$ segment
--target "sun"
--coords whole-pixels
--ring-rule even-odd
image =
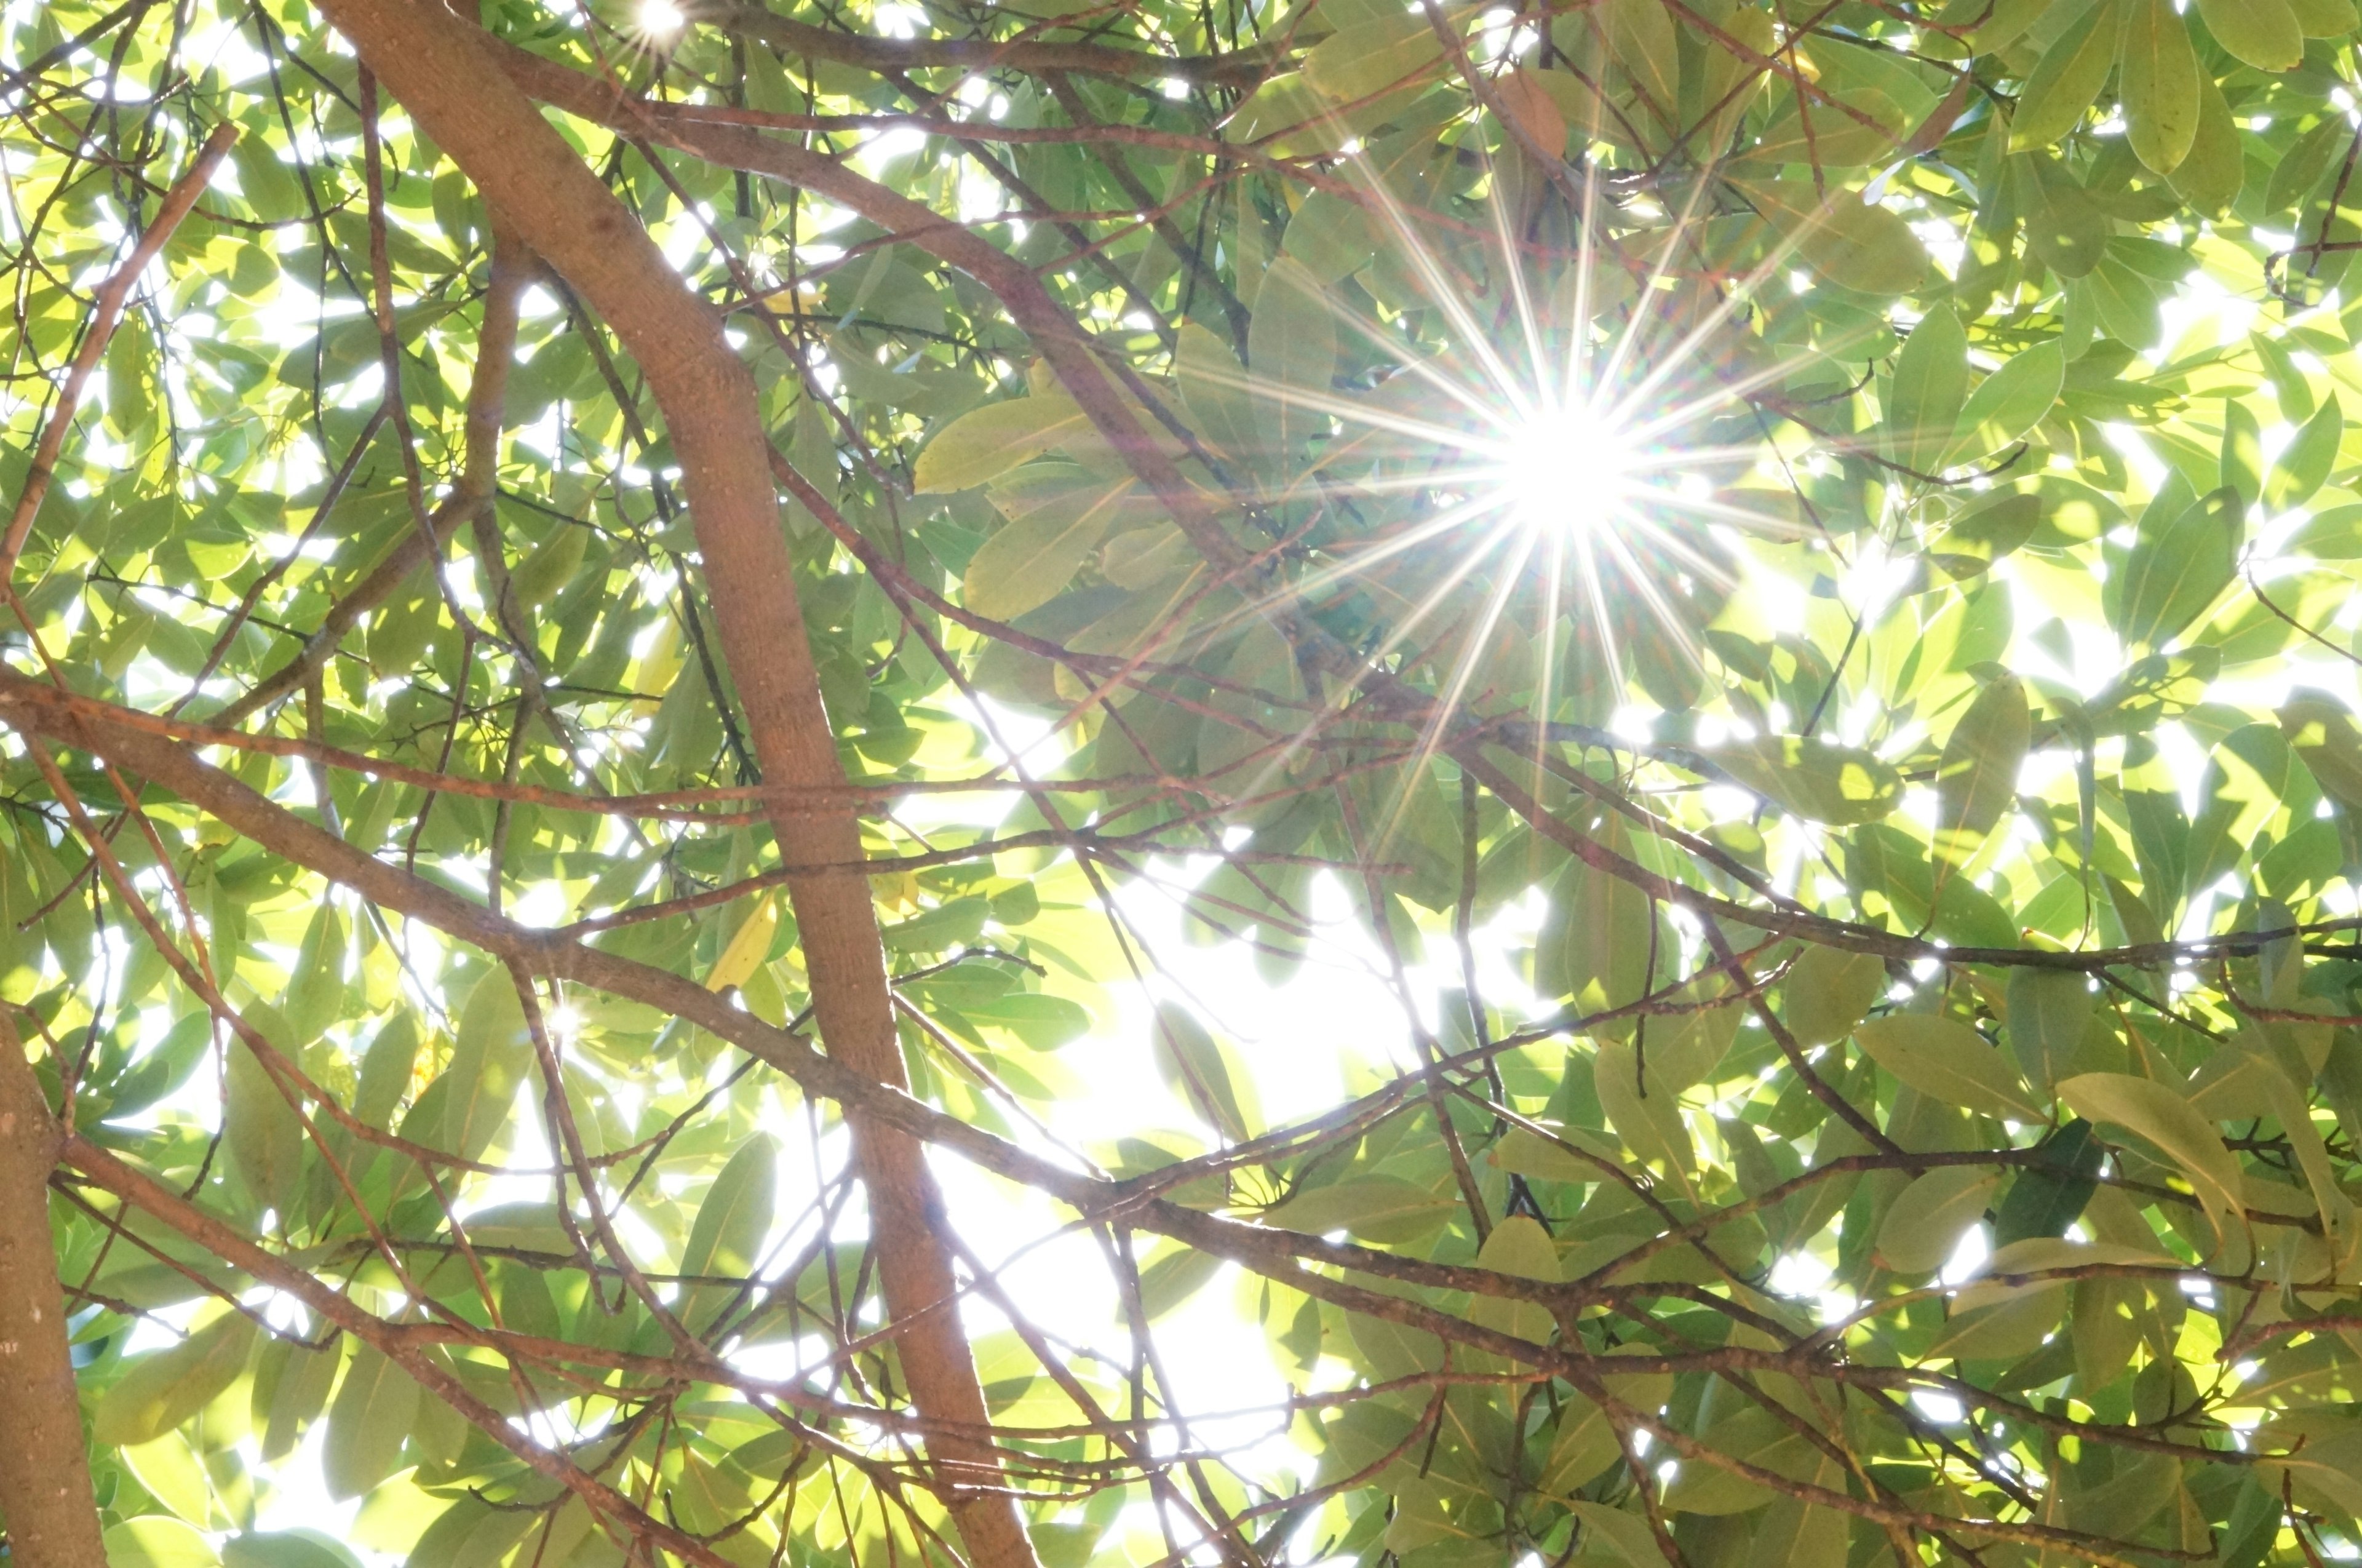
[[[1609,525],[1631,497],[1637,458],[1631,436],[1603,412],[1586,403],[1574,403],[1531,415],[1512,428],[1503,444],[1496,483],[1503,505],[1513,522],[1538,532],[1587,536]]]
[[[636,28],[643,37],[652,39],[668,39],[679,33],[686,27],[688,17],[676,0],[639,0],[635,17]]]

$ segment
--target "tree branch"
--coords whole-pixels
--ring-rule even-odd
[[[491,205],[616,329],[637,359],[670,428],[726,657],[766,782],[800,789],[844,783],[796,594],[752,378],[723,336],[720,317],[689,289],[646,233],[490,59],[481,35],[436,6],[333,0],[323,8],[413,116],[475,180]],[[773,800],[770,815],[784,862],[833,868],[793,877],[789,886],[821,1033],[830,1053],[875,1083],[900,1088],[905,1075],[855,812],[842,808],[813,811],[803,797]],[[954,1426],[983,1426],[987,1408],[952,1302],[956,1289],[938,1226],[941,1206],[918,1141],[856,1117],[855,1154],[866,1185],[889,1313],[919,1320],[900,1340],[904,1374],[922,1415]],[[948,1506],[972,1559],[988,1568],[1030,1568],[1035,1558],[1018,1513],[1005,1494],[955,1487]],[[946,1477],[999,1485],[1000,1465],[992,1449],[944,1434],[929,1449]]]
[[[0,1513],[5,1513],[12,1562],[32,1568],[107,1568],[90,1474],[49,1218],[48,1183],[64,1141],[7,1010],[0,1008]]]

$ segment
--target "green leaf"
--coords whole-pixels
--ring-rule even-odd
[[[2000,451],[2026,435],[2057,403],[2064,378],[2065,361],[2057,343],[2045,343],[2009,358],[1969,395],[1958,419],[1959,435],[1940,459],[1940,467],[1949,467]]]
[[[1313,48],[1303,60],[1304,80],[1333,104],[1350,105],[1394,86],[1441,59],[1443,49],[1422,8],[1407,11],[1378,11],[1355,18]]]
[[[1258,453],[1261,466],[1282,478],[1291,474],[1302,460],[1304,444],[1329,426],[1332,381],[1338,358],[1337,324],[1330,303],[1316,278],[1301,262],[1285,255],[1268,268],[1255,300],[1249,337],[1252,384],[1262,403],[1256,420],[1268,433]]]
[[[1676,1091],[1648,1073],[1643,1052],[1626,1041],[1601,1041],[1594,1063],[1595,1088],[1611,1127],[1640,1161],[1660,1165],[1685,1190],[1694,1187],[1694,1144],[1681,1114]]]
[[[1157,1003],[1152,1027],[1152,1048],[1166,1083],[1229,1139],[1240,1143],[1253,1136],[1254,1105],[1251,1084],[1241,1084],[1233,1071],[1231,1053],[1219,1043],[1191,1011],[1173,1002]]]
[[[742,1277],[755,1274],[761,1243],[770,1227],[777,1182],[778,1145],[768,1134],[758,1133],[745,1142],[723,1166],[700,1205],[681,1255],[679,1272],[685,1275],[723,1275]],[[741,1292],[726,1285],[700,1285],[685,1287],[677,1314],[692,1333],[703,1333]]]
[[[1246,371],[1229,343],[1193,321],[1179,327],[1175,369],[1183,403],[1200,441],[1236,461],[1249,461],[1256,448],[1256,410],[1249,392]]]
[[[2012,151],[2043,149],[2059,141],[2079,125],[2097,98],[2116,57],[2120,32],[2118,6],[2112,0],[2097,0],[2046,50],[2022,90],[2011,124]]]
[[[1174,1248],[1151,1260],[1141,1271],[1140,1291],[1142,1309],[1153,1322],[1175,1310],[1220,1274],[1225,1261],[1216,1254],[1184,1246]]]
[[[591,536],[590,528],[561,525],[525,557],[512,572],[511,588],[518,604],[528,612],[541,610],[580,573]]]
[[[1954,441],[1967,392],[1967,337],[1957,315],[1947,307],[1932,311],[1911,332],[1896,359],[1885,390],[1883,434],[1890,459],[1915,472],[1927,473]]]
[[[1987,684],[1955,725],[1946,744],[1937,770],[1937,849],[1954,858],[1965,858],[1975,844],[1992,831],[2015,801],[2019,771],[2031,742],[2031,717],[2023,682],[2014,676],[2004,676]]]
[[[1407,1244],[1431,1234],[1450,1220],[1457,1202],[1397,1176],[1374,1173],[1300,1192],[1267,1215],[1271,1220],[1288,1229],[1318,1235],[1341,1229],[1361,1240],[1383,1245]]]
[[[305,1155],[305,1135],[298,1110],[259,1057],[243,1041],[233,1041],[227,1051],[227,1091],[224,1112],[224,1139],[231,1165],[259,1209],[274,1210],[284,1224]],[[246,1013],[283,1053],[289,1032],[266,1008],[248,1006]]]
[[[1671,12],[1661,0],[1603,0],[1599,12],[1608,48],[1644,99],[1643,122],[1672,131],[1679,113],[1679,54],[1676,28]]]
[[[1969,1026],[1953,1020],[1920,1014],[1895,1014],[1861,1023],[1854,1032],[1855,1042],[1875,1061],[1902,1082],[1943,1103],[1960,1106],[1982,1115],[2023,1122],[2039,1122],[2047,1120],[2035,1097],[1999,1051],[1988,1044]]]
[[[2012,1050],[2027,1080],[2039,1087],[2052,1085],[2062,1074],[2061,1069],[2074,1061],[2096,1001],[2083,973],[2027,967],[2012,970],[2006,987],[2007,1017]]]
[[[2173,192],[2201,215],[2213,216],[2224,212],[2240,194],[2245,179],[2245,157],[2237,125],[2220,88],[2207,70],[2198,72],[2199,113],[2197,129],[2189,153],[2168,177]]]
[[[326,1408],[344,1355],[342,1340],[326,1349],[315,1351],[296,1347],[289,1342],[274,1342],[273,1347],[288,1345],[288,1354],[266,1408],[258,1408],[255,1412],[263,1428],[261,1456],[274,1463],[291,1454],[304,1432]],[[261,1380],[258,1376],[257,1394],[261,1394]]]
[[[1796,815],[1817,822],[1844,825],[1877,820],[1890,814],[1901,800],[1903,785],[1899,771],[1866,750],[1791,736],[1760,735],[1697,750],[1739,782]]]
[[[534,1047],[513,979],[504,966],[489,970],[472,988],[459,1016],[450,1063],[436,1081],[443,1088],[431,1140],[437,1147],[469,1159],[480,1158],[494,1141],[513,1110],[517,1088],[530,1066]],[[417,1136],[410,1125],[428,1105],[423,1096],[403,1125],[406,1135]]]
[[[2211,607],[2235,578],[2237,550],[2245,533],[2241,505],[2235,492],[2220,489],[2191,502],[2185,489],[2169,483],[2143,513],[2135,541],[2124,558],[2120,579],[2112,579],[2112,625],[2129,646],[2154,649],[2171,640]]]
[[[250,1319],[227,1309],[191,1333],[181,1344],[129,1363],[120,1377],[99,1397],[92,1416],[93,1437],[110,1448],[145,1443],[178,1428],[224,1392],[246,1368],[259,1332]]]
[[[1926,249],[1903,215],[1882,205],[1866,204],[1852,192],[1833,184],[1825,195],[1806,181],[1732,181],[1733,184],[1778,231],[1794,236],[1797,255],[1820,276],[1842,287],[1871,295],[1890,296],[1912,291],[1924,278],[1930,261]]]
[[[2000,1180],[1998,1172],[1973,1165],[1937,1166],[1915,1178],[1894,1200],[1880,1228],[1874,1250],[1885,1266],[1903,1275],[1932,1273],[1950,1259],[1966,1231],[1980,1220]]]
[[[2042,1163],[2021,1168],[1995,1216],[1994,1246],[1999,1247],[2038,1237],[2061,1237],[2081,1218],[2095,1189],[2095,1179],[2106,1151],[2092,1135],[2091,1123],[2079,1118],[2056,1130],[2037,1147]]]
[[[2261,489],[2265,507],[2276,513],[2300,506],[2318,491],[2336,462],[2343,434],[2342,409],[2333,390],[2276,460]]]
[[[2198,8],[2210,34],[2235,58],[2262,71],[2280,72],[2293,69],[2302,58],[2302,36],[2295,13],[2287,0],[2199,0]]]
[[[1562,1398],[1556,1433],[1534,1485],[1544,1496],[1564,1498],[1600,1475],[1623,1456],[1612,1424],[1597,1405],[1577,1393]]]
[[[2342,700],[2315,692],[2299,691],[2279,711],[2278,717],[2283,736],[2323,792],[2350,811],[2362,812],[2362,727]]]
[[[2362,559],[2362,503],[2349,503],[2323,509],[2311,514],[2283,544],[2282,553],[2291,556],[2306,556],[2321,561]]]
[[[969,610],[996,620],[1014,620],[1061,594],[1120,513],[1120,502],[1132,487],[1131,480],[1094,480],[1078,469],[1054,469],[1035,480],[996,494],[995,500],[1010,520],[985,542],[969,561],[963,583],[963,597]]]
[[[1526,1279],[1556,1282],[1562,1277],[1559,1256],[1548,1231],[1531,1217],[1518,1213],[1498,1221],[1477,1254],[1477,1266],[1500,1274]],[[1547,1344],[1552,1339],[1553,1322],[1549,1308],[1539,1303],[1478,1294],[1470,1303],[1469,1317],[1473,1322],[1535,1343]]]
[[[182,1434],[172,1430],[149,1442],[119,1450],[121,1459],[149,1494],[181,1518],[202,1528],[211,1521],[213,1486],[193,1447]]]
[[[1963,1307],[1956,1299],[1945,1323],[1923,1353],[1924,1361],[2012,1361],[2041,1346],[2058,1327],[2069,1307],[2069,1288],[2063,1282],[2009,1292],[2003,1298],[1985,1300]]]
[[[2121,1074],[2099,1073],[2072,1077],[2058,1086],[2060,1099],[2086,1121],[2124,1128],[2158,1151],[2182,1171],[2221,1240],[2227,1240],[2245,1220],[2244,1186],[2237,1163],[2216,1131],[2175,1089],[2153,1080]]]
[[[315,1530],[300,1529],[275,1532],[248,1532],[230,1537],[220,1554],[224,1568],[362,1568],[359,1559],[344,1543]]]
[[[2183,22],[2168,0],[2122,0],[2126,7],[2122,38],[2121,92],[2127,122],[2127,140],[2142,162],[2158,174],[2169,174],[2183,162],[2195,140],[2201,115],[2200,67]]]
[[[2011,159],[2014,196],[2023,212],[2028,247],[2043,263],[2064,279],[2081,279],[2092,273],[2105,256],[2111,224],[2066,165],[2047,152],[2038,150]]]
[[[2222,487],[2233,491],[2245,503],[2251,504],[2261,498],[2264,464],[2260,426],[2252,410],[2242,400],[2231,399],[2224,403],[2224,425],[2219,465]]]
[[[1664,1568],[1668,1561],[1661,1550],[1647,1520],[1635,1513],[1622,1511],[1596,1502],[1574,1501],[1568,1505],[1581,1523],[1583,1537],[1596,1543],[1610,1560],[1619,1559],[1631,1568]],[[1585,1557],[1599,1555],[1586,1549]]]
[[[399,1365],[371,1346],[359,1346],[329,1410],[326,1440],[322,1450],[321,1469],[330,1496],[340,1500],[366,1495],[395,1471],[403,1447],[417,1419],[423,1390]]]
[[[1886,207],[1839,198],[1802,231],[1797,251],[1813,270],[1830,282],[1868,295],[1882,296],[1903,293],[1917,286],[1926,274],[1930,260],[1924,245],[1902,215]]]
[[[1578,858],[1570,862],[1551,889],[1551,906],[1536,942],[1534,966],[1536,989],[1546,998],[1564,998],[1583,1014],[1606,1010],[1637,1002],[1649,989],[1655,911],[1647,894],[1626,879]],[[1632,845],[1620,820],[1610,816],[1595,827],[1597,842],[1612,852],[1626,853]],[[1659,977],[1660,984],[1672,977],[1669,971]]]
[[[1946,528],[1937,549],[1930,550],[1928,559],[1958,580],[1975,577],[2026,544],[2042,523],[2043,502],[2038,492],[1995,492],[1975,502]]]
[[[223,1561],[204,1536],[180,1520],[160,1515],[149,1515],[122,1521],[108,1528],[102,1538],[108,1568],[213,1568]]]
[[[1875,955],[1816,946],[1806,949],[1791,968],[1783,990],[1783,1020],[1799,1046],[1806,1049],[1832,1043],[1850,1033],[1890,987],[1883,959]]]
[[[921,494],[951,492],[978,486],[1088,428],[1088,420],[1073,400],[1060,392],[1037,392],[1033,396],[985,404],[960,416],[932,437],[913,467],[913,489]]]

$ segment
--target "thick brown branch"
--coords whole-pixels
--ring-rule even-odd
[[[106,1568],[88,1464],[49,1218],[48,1184],[63,1140],[7,1011],[0,1009],[0,1512],[5,1512],[13,1562],[46,1568]]]
[[[730,6],[699,19],[767,44],[784,54],[833,61],[881,73],[947,67],[971,72],[1010,69],[1032,74],[1071,72],[1152,82],[1175,79],[1199,84],[1252,85],[1274,68],[1274,57],[1263,50],[1250,50],[1200,57],[1175,57],[1094,43],[927,39],[900,39],[841,32],[790,19],[758,6]]]
[[[723,649],[766,782],[805,789],[844,782],[797,600],[752,379],[723,336],[720,319],[669,265],[648,235],[491,60],[481,35],[436,6],[340,0],[325,7],[371,68],[482,190],[488,204],[616,330],[636,358],[666,418],[679,462]],[[985,1424],[984,1399],[955,1312],[953,1270],[936,1228],[941,1208],[919,1142],[856,1116],[856,1157],[866,1184],[885,1296],[892,1317],[920,1319],[900,1340],[903,1372],[922,1415],[948,1424],[930,1455],[947,1474],[998,1476],[998,1455],[949,1431]],[[873,1083],[900,1088],[904,1067],[854,812],[775,801],[771,820],[786,864],[833,867],[791,878],[789,889],[821,1033],[831,1055]],[[990,1568],[1032,1568],[1033,1551],[1010,1498],[995,1490],[954,1490],[948,1506],[972,1559]]]

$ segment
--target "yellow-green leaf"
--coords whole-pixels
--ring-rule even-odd
[[[1650,119],[1664,129],[1672,130],[1678,114],[1679,49],[1673,17],[1662,0],[1603,0],[1599,7],[1609,49],[1644,98]]]
[[[2125,0],[2129,6],[2123,30],[2121,84],[2129,142],[2143,163],[2160,175],[2172,172],[2188,155],[2197,132],[2201,110],[2199,64],[2182,20],[2167,0]]]
[[[2042,149],[2060,140],[2078,125],[2097,98],[2118,52],[2119,10],[2114,0],[2099,0],[2049,46],[2026,81],[2012,119],[2012,150]]]
[[[2239,1165],[2215,1129],[2172,1088],[2147,1078],[2121,1074],[2098,1073],[2077,1076],[2058,1085],[2061,1100],[2085,1120],[2129,1131],[2182,1170],[2220,1238],[2227,1239],[2244,1220],[2244,1188]]]
[[[1849,1034],[1890,986],[1883,959],[1875,955],[1816,946],[1806,949],[1791,968],[1783,988],[1783,1021],[1798,1044],[1806,1049],[1831,1043]]]
[[[2224,488],[2191,502],[2188,490],[2169,483],[2141,516],[2134,543],[2123,559],[2120,583],[2110,581],[2113,627],[2129,646],[2154,649],[2167,643],[2210,608],[2235,578],[2238,547],[2245,536],[2244,508],[2235,492]]]
[[[1904,1083],[1944,1103],[1960,1106],[1979,1114],[2024,1122],[2041,1122],[2047,1119],[2020,1076],[2001,1054],[1967,1025],[1950,1019],[1917,1014],[1895,1014],[1860,1024],[1853,1038],[1872,1059]]]
[[[2188,154],[2167,178],[2175,193],[2203,215],[2218,215],[2238,197],[2244,182],[2245,159],[2237,127],[2218,84],[2203,69],[2198,73],[2199,110],[2197,129]]]
[[[1914,472],[1926,473],[1953,441],[1967,392],[1967,337],[1956,312],[1941,306],[1926,315],[1911,331],[1884,386],[1882,432],[1889,459]]]
[[[2000,1182],[1999,1172],[1973,1165],[1938,1166],[1915,1178],[1894,1200],[1882,1224],[1874,1249],[1886,1267],[1905,1275],[1931,1273],[1950,1259],[1965,1232],[1981,1219]]]
[[[2065,358],[2057,343],[2045,343],[2010,357],[1969,395],[1958,420],[1959,434],[1943,458],[1944,467],[1998,452],[2029,432],[2057,403],[2064,380]]]
[[[1003,503],[1011,519],[988,539],[970,560],[962,585],[966,606],[980,614],[1001,620],[1012,620],[1049,602],[1063,591],[1123,510],[1121,503],[1133,486],[1129,478],[1108,481],[1068,469],[1019,506]]]
[[[1792,736],[1760,735],[1697,750],[1739,782],[1800,817],[1841,826],[1878,820],[1891,813],[1902,798],[1902,778],[1895,768],[1863,749]]]
[[[93,1436],[106,1446],[127,1446],[150,1441],[182,1424],[228,1387],[245,1369],[259,1332],[252,1321],[240,1313],[226,1309],[174,1347],[134,1361],[100,1397],[93,1413]]]
[[[1285,477],[1300,463],[1304,444],[1329,425],[1331,385],[1338,356],[1337,325],[1333,309],[1316,277],[1299,260],[1285,255],[1269,266],[1255,299],[1249,337],[1252,382],[1263,403],[1257,417],[1270,428],[1270,446],[1262,456],[1272,469]]]
[[[2019,771],[2031,741],[2031,714],[2024,686],[2015,676],[2005,676],[1986,684],[1955,726],[1941,755],[1937,779],[1938,804],[1937,848],[1959,859],[1996,826],[2015,798]]]
[[[756,1272],[761,1243],[769,1230],[777,1182],[778,1145],[768,1134],[757,1133],[742,1143],[721,1170],[700,1204],[681,1255],[679,1272],[685,1275],[748,1276]],[[741,1293],[730,1285],[700,1284],[687,1286],[677,1311],[691,1332],[705,1332]]]
[[[955,491],[978,486],[1086,429],[1088,420],[1072,399],[1060,392],[1039,392],[1032,396],[986,404],[960,416],[933,436],[913,467],[913,490],[922,494]]]
[[[2235,58],[2262,71],[2276,72],[2290,70],[2301,61],[2303,34],[2290,0],[2198,0],[2198,9],[2211,35]]]
[[[416,1383],[392,1361],[370,1346],[359,1346],[329,1410],[327,1436],[322,1451],[322,1471],[330,1496],[341,1499],[363,1496],[393,1472],[403,1445],[415,1424],[422,1391]]]
[[[108,1528],[102,1538],[108,1568],[215,1568],[221,1561],[209,1540],[190,1525],[168,1516],[152,1514],[124,1520]]]

